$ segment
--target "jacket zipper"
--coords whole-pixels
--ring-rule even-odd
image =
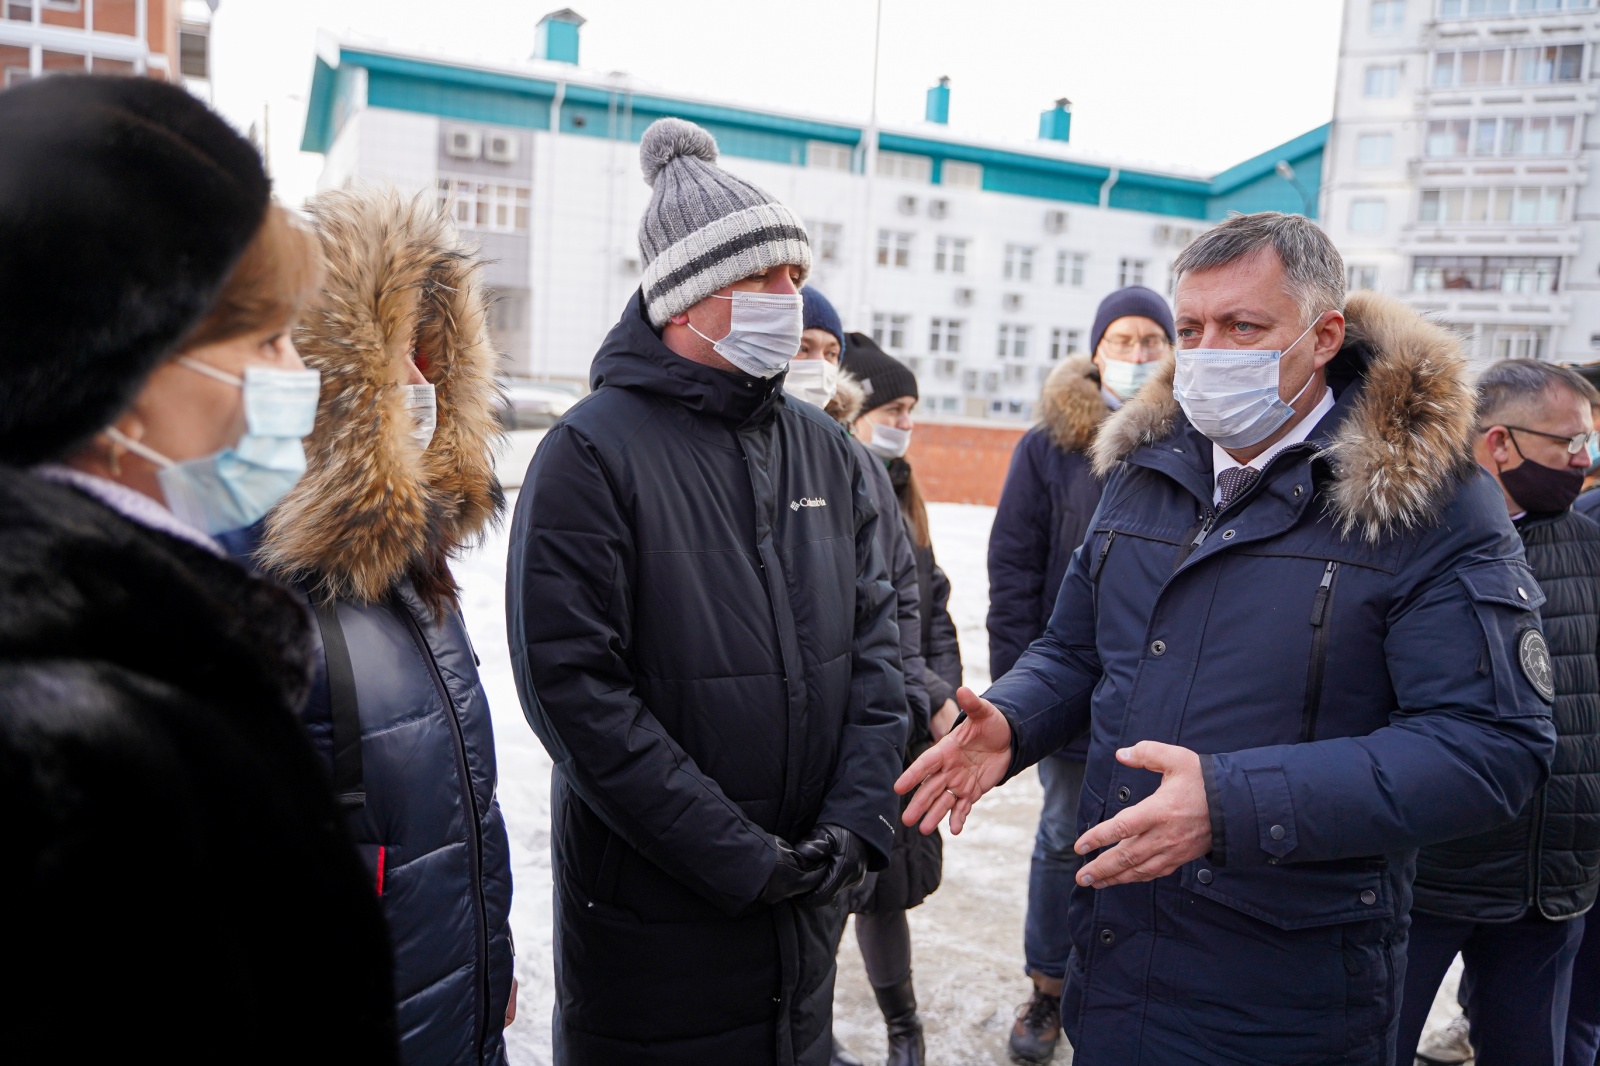
[[[1321,700],[1329,639],[1328,612],[1332,599],[1338,566],[1336,562],[1328,561],[1315,595],[1310,620],[1313,632],[1306,693],[1303,712],[1301,738],[1303,743],[1314,739]]]
[[[1181,548],[1173,567],[1174,574],[1203,543],[1209,534],[1218,517],[1217,513],[1208,508],[1205,513],[1203,521],[1195,535],[1189,543]]]
[[[474,887],[473,899],[479,935],[475,946],[481,983],[481,1013],[478,1045],[481,1050],[483,1040],[489,1032],[489,1003],[490,999],[486,907],[482,894],[482,825],[479,811],[472,785],[463,732],[455,707],[435,661],[417,622],[404,603],[396,599],[392,606],[402,617],[414,642],[426,662],[450,724],[455,745],[461,786],[471,818],[470,828],[472,840],[468,850]]]
[[[1090,575],[1091,582],[1097,583],[1114,540],[1117,534],[1115,530],[1109,530],[1106,539],[1098,553]]]
[[[1527,907],[1531,910],[1536,909],[1540,874],[1540,861],[1542,857],[1542,834],[1545,815],[1546,788],[1542,787],[1535,794],[1533,815],[1531,819],[1528,856],[1527,895]]]

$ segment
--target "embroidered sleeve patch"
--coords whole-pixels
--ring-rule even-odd
[[[1527,628],[1518,638],[1518,657],[1520,666],[1525,676],[1544,700],[1553,701],[1555,694],[1553,669],[1546,641],[1537,629]]]

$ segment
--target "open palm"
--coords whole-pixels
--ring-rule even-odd
[[[948,813],[951,832],[959,835],[976,800],[1002,780],[1011,762],[1011,732],[1008,722],[991,703],[978,697],[971,689],[962,686],[955,697],[966,718],[912,764],[895,783],[895,792],[902,794],[917,789],[901,818],[908,827],[920,821],[920,832],[930,834]]]

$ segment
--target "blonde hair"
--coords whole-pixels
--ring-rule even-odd
[[[291,326],[305,305],[320,286],[325,270],[322,249],[315,235],[276,201],[270,203],[260,226],[234,266],[206,315],[193,327],[176,349],[183,352],[248,334]]]

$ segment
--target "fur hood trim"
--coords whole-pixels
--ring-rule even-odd
[[[479,536],[500,513],[505,500],[493,471],[493,450],[500,436],[496,354],[489,339],[480,261],[429,197],[406,200],[396,192],[367,190],[325,192],[307,204],[329,266],[324,287],[298,325],[294,340],[306,364],[322,372],[321,398],[314,432],[307,440],[308,473],[269,516],[257,560],[271,574],[310,586],[314,595],[376,603],[408,576],[423,600],[439,614],[454,604],[457,590],[447,557]],[[390,369],[413,348],[422,373],[436,387],[437,429],[426,451],[419,451],[410,436],[411,420]]]
[[[848,429],[860,415],[866,398],[866,393],[857,378],[842,369],[838,376],[835,394],[824,408],[826,413]]]
[[[1099,424],[1111,411],[1104,400],[1098,374],[1091,357],[1087,354],[1070,356],[1054,368],[1046,380],[1041,395],[1039,410],[1041,421],[1056,446],[1067,451],[1082,452],[1087,450],[1092,442]]]
[[[1324,452],[1334,471],[1327,504],[1347,537],[1356,531],[1368,542],[1426,525],[1474,467],[1471,445],[1475,422],[1475,393],[1456,337],[1398,301],[1368,291],[1350,295],[1346,308],[1346,346],[1329,369],[1350,354],[1365,350],[1367,363],[1359,369],[1365,384],[1350,413]],[[1092,450],[1095,471],[1103,477],[1137,448],[1164,439],[1174,431],[1182,412],[1172,393],[1174,362],[1170,356],[1152,379],[1107,421]]]

